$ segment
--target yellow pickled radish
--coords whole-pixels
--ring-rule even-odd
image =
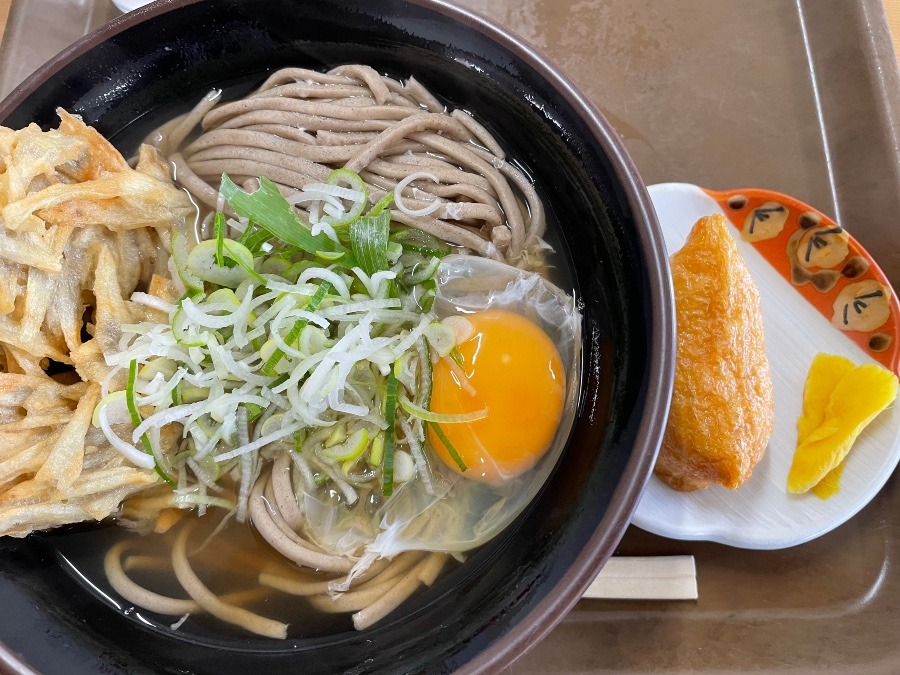
[[[803,413],[798,420],[798,443],[803,441],[820,426],[824,419],[828,400],[839,382],[845,375],[856,367],[854,362],[843,356],[820,353],[814,359],[808,375],[804,391]],[[840,480],[845,462],[843,462],[826,474],[810,491],[823,500],[835,495],[840,489]]]
[[[805,493],[822,480],[843,461],[861,431],[882,411],[896,399],[898,388],[897,375],[875,364],[866,364],[847,370],[843,362],[816,358],[811,369],[804,396],[804,413],[797,425],[806,435],[799,440],[787,481],[787,490],[792,493]],[[822,407],[823,392],[836,378],[837,382],[827,399],[827,403]],[[846,370],[840,377],[824,371]],[[821,415],[813,411],[814,407],[824,411]],[[811,428],[817,420],[819,425]]]
[[[810,491],[818,497],[824,500],[832,496],[838,492],[840,488],[840,479],[847,460],[841,462],[838,466],[833,469],[818,483],[812,487]]]
[[[842,378],[857,366],[853,361],[843,356],[820,353],[813,359],[804,388],[803,411],[797,422],[798,432],[798,443],[802,442],[824,422],[826,410],[831,395]]]

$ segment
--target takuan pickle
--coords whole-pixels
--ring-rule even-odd
[[[875,364],[856,365],[844,357],[818,353],[811,366],[804,391],[803,413],[798,420],[798,444],[787,480],[787,488],[790,493],[804,493],[824,483],[815,493],[824,498],[836,492],[842,464],[858,436],[873,419],[897,398],[898,380],[895,374]]]

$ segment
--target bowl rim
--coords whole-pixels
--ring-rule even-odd
[[[609,507],[582,551],[554,588],[509,631],[460,668],[459,673],[498,672],[510,665],[541,640],[564,618],[599,572],[626,530],[654,465],[661,444],[670,405],[675,365],[675,304],[668,257],[659,223],[646,186],[617,132],[596,106],[545,53],[516,34],[475,11],[441,0],[403,0],[408,4],[433,11],[468,27],[500,45],[522,60],[558,91],[590,131],[607,156],[636,223],[637,235],[646,264],[649,324],[658,328],[650,333],[648,360],[649,366],[644,374],[647,394],[642,415],[637,424],[633,451],[624,470],[624,478],[617,486],[611,498]],[[0,103],[0,121],[4,119],[30,95],[56,73],[80,56],[110,38],[148,19],[205,0],[158,0],[112,20],[77,41],[50,59],[11,91]],[[30,670],[27,664],[0,642],[0,664]]]

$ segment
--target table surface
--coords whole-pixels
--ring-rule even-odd
[[[900,53],[900,0],[883,0],[888,17],[888,21],[893,37],[895,52]],[[7,17],[12,0],[0,0],[0,39],[5,29]]]

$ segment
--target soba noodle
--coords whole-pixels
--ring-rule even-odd
[[[251,190],[260,174],[272,179],[287,196],[311,182],[324,180],[331,168],[344,167],[359,173],[368,185],[370,202],[375,203],[415,171],[430,175],[434,180],[422,177],[405,184],[401,192],[405,208],[394,211],[394,221],[422,230],[479,255],[530,268],[540,267],[546,225],[543,206],[528,177],[507,161],[499,144],[477,120],[460,109],[448,114],[441,103],[413,78],[404,84],[381,75],[368,66],[342,66],[326,73],[296,68],[277,70],[255,93],[244,99],[220,104],[218,91],[204,97],[191,113],[163,128],[149,140],[167,154],[176,168],[176,180],[200,202],[211,208],[217,207],[219,179],[224,172]],[[199,121],[203,132],[184,147],[180,146]],[[437,206],[432,214],[415,216],[416,212]]]

